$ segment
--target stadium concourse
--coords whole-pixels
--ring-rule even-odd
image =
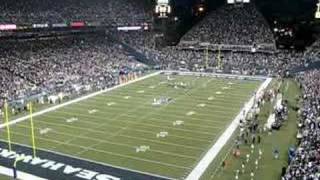
[[[157,32],[152,28],[133,31],[120,31],[108,28],[102,32],[77,34],[39,38],[8,38],[0,41],[0,105],[1,125],[0,160],[3,165],[16,170],[16,165],[13,160],[22,156],[24,164],[18,167],[29,174],[17,173],[26,178],[33,175],[50,179],[127,179],[217,179],[215,173],[209,172],[210,176],[203,176],[211,166],[220,167],[220,163],[213,163],[225,145],[235,140],[233,136],[239,124],[245,124],[247,115],[263,106],[262,99],[270,94],[264,92],[273,78],[282,83],[284,78],[291,77],[300,85],[303,93],[298,124],[297,147],[290,157],[289,165],[278,178],[283,180],[320,179],[319,123],[320,109],[320,70],[313,70],[296,74],[292,73],[294,68],[312,68],[308,66],[320,60],[320,38],[305,51],[281,50],[276,48],[276,41],[268,23],[253,3],[239,6],[223,5],[207,15],[182,36],[180,42],[175,46],[156,48]],[[50,1],[46,0],[16,1],[0,0],[0,24],[37,24],[41,23],[63,25],[72,22],[84,22],[106,27],[135,26],[152,22],[153,11],[143,0],[92,0],[88,1],[62,0]],[[34,152],[31,147],[29,132],[34,130],[39,147],[37,159],[31,156]],[[282,109],[279,113],[279,124],[285,123],[288,111]],[[236,179],[247,178],[246,174],[240,175],[238,169],[234,169],[231,176]],[[236,147],[248,143],[248,139],[236,139]],[[34,118],[36,127],[30,127],[28,120]],[[257,125],[251,136],[255,139],[258,131]],[[11,172],[1,169],[0,173],[12,176]],[[36,111],[33,116],[30,102],[34,105]],[[279,93],[270,89],[271,94]],[[10,145],[12,139],[13,152]],[[10,127],[12,135],[10,140]]]

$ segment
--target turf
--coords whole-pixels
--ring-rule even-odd
[[[38,148],[46,149],[87,159],[131,169],[179,179],[187,176],[204,154],[211,147],[244,105],[261,83],[260,81],[252,81],[217,78],[185,76],[171,76],[174,80],[168,81],[166,76],[158,75],[111,91],[39,116],[35,117],[36,144]],[[30,121],[24,121],[11,126],[11,134],[13,142],[30,145]],[[151,105],[155,100],[161,97],[173,98],[169,103],[158,106]],[[179,86],[175,89],[171,84],[175,82],[183,82],[187,84],[185,88]],[[6,138],[5,128],[1,133],[1,138]],[[166,136],[161,138],[160,134]]]
[[[12,178],[8,176],[2,175],[0,175],[0,180],[12,180]]]
[[[247,163],[244,174],[239,174],[239,180],[244,180],[251,179],[250,174],[252,170],[255,174],[254,179],[264,180],[275,179],[281,179],[281,168],[287,166],[288,158],[287,152],[289,147],[295,146],[296,140],[295,136],[296,132],[297,113],[294,109],[298,103],[296,99],[300,94],[299,86],[292,80],[287,80],[282,83],[281,89],[284,99],[288,100],[289,104],[289,111],[288,120],[284,124],[280,131],[275,131],[271,134],[265,133],[262,134],[262,143],[256,146],[254,153],[251,156],[251,160]],[[230,140],[230,143],[225,147],[217,158],[217,162],[212,164],[205,174],[201,179],[216,180],[216,179],[223,180],[230,180],[235,179],[236,170],[241,170],[241,163],[246,160],[245,155],[251,151],[250,146],[248,145],[241,146],[242,154],[240,158],[235,158],[231,152],[234,141]],[[262,125],[266,123],[267,119],[272,111],[274,106],[275,105],[269,102],[262,107],[260,117],[259,115],[259,120]],[[255,160],[259,158],[258,148],[264,152],[261,160],[259,160],[259,166],[256,170]],[[280,159],[275,159],[272,153],[275,148],[279,149],[280,155]],[[221,164],[222,160],[226,160],[227,164],[226,168],[222,169]]]

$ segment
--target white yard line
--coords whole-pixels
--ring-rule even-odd
[[[129,82],[127,83],[121,84],[105,90],[100,91],[84,96],[83,96],[67,102],[54,106],[38,112],[34,113],[33,116],[34,117],[47,113],[72,104],[88,99],[93,97],[119,88],[148,78],[155,76],[161,73],[162,72],[156,72],[151,74],[150,74],[137,79]],[[9,122],[8,125],[10,125],[18,123],[29,119],[30,118],[30,114],[26,116],[22,117]],[[4,123],[0,125],[0,129],[6,127],[6,125],[8,124]]]
[[[169,146],[173,146],[180,147],[188,149],[198,150],[202,151],[203,149],[191,146],[179,144],[167,142],[155,140],[145,138],[130,136],[119,134],[118,136],[124,137],[126,138],[138,140],[142,141],[146,141],[158,144],[161,144]],[[58,124],[46,122],[46,124],[52,124],[56,126],[59,126],[72,129],[80,129],[78,130],[88,131],[92,133],[98,133],[103,135],[107,135],[105,134],[109,132],[107,132],[99,130],[93,130],[86,128],[76,127],[69,125]],[[19,124],[16,126],[23,126],[23,127],[25,126]],[[112,133],[110,133],[108,134],[112,135]]]
[[[243,108],[229,126],[219,138],[216,142],[203,157],[196,166],[187,177],[186,180],[197,180],[201,177],[208,167],[218,154],[223,147],[228,141],[234,132],[237,128],[239,123],[239,121],[243,116],[243,110],[247,113],[250,108],[254,105],[254,101],[255,97],[254,95],[249,101]],[[267,78],[264,82],[265,83],[262,83],[257,92],[257,94],[261,94],[265,90],[272,80],[271,78]]]
[[[83,149],[89,149],[89,151],[97,152],[105,154],[108,154],[112,156],[116,156],[124,158],[126,158],[134,160],[146,162],[154,164],[158,164],[160,165],[172,167],[182,169],[191,169],[188,167],[182,166],[164,162],[142,158],[134,156],[122,154],[114,152],[106,151],[107,150],[96,149],[91,147],[80,145],[73,144],[69,143],[61,143],[60,141],[46,138],[38,137],[36,138],[39,139],[55,143],[59,143],[75,147]],[[20,136],[28,137],[28,136],[22,133],[15,133],[17,132],[11,134],[21,135]],[[40,149],[42,148],[38,148],[36,149]],[[44,151],[49,151],[47,150],[46,150]]]
[[[65,141],[60,143],[60,145],[65,145],[63,144],[78,146],[82,146],[82,145],[71,143],[72,141],[79,138],[81,139],[85,139],[90,140],[93,142],[98,142],[93,145],[87,146],[87,148],[85,150],[89,151],[89,149],[94,149],[104,151],[106,150],[101,149],[97,149],[93,147],[100,144],[105,144],[122,146],[130,149],[134,149],[134,146],[133,146],[129,144],[117,142],[107,141],[109,140],[104,140],[88,137],[84,135],[78,135],[80,136],[76,136],[76,138],[70,138],[74,140],[71,140]],[[191,156],[183,155],[175,153],[164,151],[153,149],[151,148],[149,151],[151,152],[163,154],[180,157],[180,158],[184,158],[196,160],[197,158]],[[72,137],[74,135],[69,133],[64,133],[52,130],[51,132],[59,135],[70,136]],[[14,133],[12,134],[17,134],[21,136],[28,137],[27,135],[24,135],[20,133]],[[109,136],[115,136],[120,133],[118,130],[117,132]],[[42,139],[48,138],[46,137],[39,137]],[[111,151],[107,151],[105,152],[109,152],[113,153]],[[23,126],[27,128],[29,127],[25,126]],[[39,131],[39,128],[35,128],[38,129]],[[122,128],[120,131],[123,130]]]
[[[219,98],[223,99],[223,97],[221,96],[227,95],[233,99],[233,98],[238,99],[247,98],[247,94],[240,93],[240,94],[235,93],[231,93],[225,90],[213,89],[209,90],[211,91],[206,91],[202,90],[203,93],[208,94],[212,94],[212,93]],[[107,94],[103,95],[103,98],[118,98],[119,100],[120,101],[125,102],[128,100],[123,98],[125,97],[126,95],[127,97],[129,92],[134,93],[135,90],[129,89],[131,90],[121,92],[121,93],[116,94],[112,94],[112,96],[111,96]],[[142,94],[139,94],[139,96],[130,96],[131,98],[140,99],[146,99],[143,97],[148,96],[146,97],[150,96],[151,97],[158,94],[148,93],[150,92],[146,93],[146,92]],[[241,90],[246,91],[247,91],[252,88],[237,88],[237,91],[235,92],[241,92]],[[102,101],[101,98],[97,98],[95,97],[91,99],[95,101]],[[218,95],[217,96],[216,91],[221,91],[223,94]],[[204,99],[201,97],[195,97],[195,99],[199,100]],[[215,85],[218,86],[220,85]],[[206,87],[209,88],[211,87]],[[142,88],[137,88],[140,89]]]
[[[197,115],[204,116],[210,116],[210,118],[209,119],[213,117],[230,117],[230,115],[226,115],[225,112],[227,111],[237,110],[237,111],[241,108],[239,107],[240,108],[236,108],[230,109],[226,108],[223,110],[215,110],[210,112],[213,113],[211,112],[217,113],[221,113],[221,115],[216,115],[218,114],[213,115],[208,113],[205,113],[201,112],[201,114],[195,114],[196,117]],[[176,113],[176,111],[167,111],[165,112],[169,114],[159,114],[161,115],[172,117],[180,119],[184,119],[186,117],[185,113],[186,113],[191,110],[189,109],[184,109],[186,110],[185,112]],[[73,110],[80,110],[78,111],[72,111],[71,109],[67,111],[59,111],[58,113],[68,114],[77,113],[80,111],[86,111],[89,109],[77,108],[73,108]],[[207,121],[214,122],[210,120],[205,120],[202,118],[198,118],[190,116],[187,118],[189,118],[202,121]],[[136,118],[136,116],[131,116],[131,113],[130,113],[126,112],[128,113],[121,115],[127,117],[132,117]],[[121,111],[122,113],[124,108],[117,108],[117,110]],[[192,110],[196,111],[197,107],[193,106],[194,109]],[[107,115],[111,115],[109,114],[103,113],[103,114]],[[101,114],[103,112],[96,112]],[[113,111],[116,109],[112,109]],[[150,106],[151,105],[147,106],[150,107]],[[83,115],[85,114],[80,114]],[[182,114],[180,113],[184,113]]]
[[[216,130],[214,129],[219,129],[223,127],[225,127],[225,122],[217,121],[211,120],[213,121],[208,121],[214,123],[213,125],[200,125],[196,123],[192,123],[188,122],[187,124],[184,124],[184,127],[188,126],[201,128],[203,129],[210,130],[208,131],[201,131],[203,135],[204,134],[208,134],[208,133],[212,134],[212,131]],[[172,126],[172,120],[166,120],[166,118],[161,118],[151,117],[153,118],[143,119],[145,121],[159,123],[170,123]],[[102,124],[98,121],[82,121],[80,120],[81,123],[94,124]],[[61,116],[42,115],[42,117],[54,118],[59,117],[62,119],[66,118]],[[165,128],[170,126],[155,125],[153,124],[149,126],[153,126],[161,128]],[[136,119],[136,116],[129,116],[125,115],[125,117]],[[118,119],[118,122],[128,122],[128,120],[126,120]],[[138,124],[145,125],[145,123],[132,123],[134,124]],[[174,128],[172,129],[183,130],[178,127],[176,128]],[[99,116],[93,116],[95,117],[99,117],[97,119],[103,118]],[[186,130],[189,131],[189,129],[183,129],[184,132]],[[217,117],[226,117],[224,116],[214,116]],[[201,122],[201,119],[198,119],[200,120],[196,122]],[[72,115],[74,114],[69,113]],[[149,124],[147,125],[148,127],[149,125]],[[194,132],[193,129],[192,132]]]
[[[211,125],[199,125],[201,121],[201,119],[197,119],[200,120],[195,123],[190,123],[189,121],[186,125],[185,123],[184,126],[189,126],[202,128],[206,129],[210,129],[210,132],[212,132],[212,130],[217,129],[221,126],[220,125],[224,126],[225,122],[218,121],[214,120],[211,121],[211,119],[209,122],[215,123]],[[169,120],[164,120],[167,118],[165,118],[154,117],[147,120],[158,122],[173,122]],[[224,116],[214,116],[217,117],[226,117]],[[214,126],[216,127],[213,127]]]
[[[120,114],[119,114],[107,122],[96,124],[98,123],[94,124],[99,126],[97,127],[101,127],[105,125],[110,122],[116,121],[119,118],[127,113],[127,112],[125,112]],[[148,103],[143,103],[138,106],[134,108],[129,111],[128,112],[134,112],[138,109],[142,107],[146,104]],[[71,139],[66,141],[62,143],[59,144],[68,143],[78,138],[79,136],[76,136],[72,138]],[[91,116],[90,116],[82,114],[80,116],[79,114],[75,116],[80,117],[85,116],[90,119],[92,118]],[[88,134],[88,132],[84,132],[86,133],[81,133],[80,136],[84,136],[86,134]],[[80,109],[84,112],[88,111],[88,108],[84,109]],[[72,113],[65,112],[68,114],[70,114],[74,116],[74,114]],[[55,116],[55,118],[56,120],[56,117],[65,118],[60,116]],[[45,116],[49,116],[47,115],[42,115]],[[105,118],[101,119],[104,120],[105,120]],[[63,112],[65,111],[60,111]],[[95,118],[97,117],[93,117],[94,118]],[[122,126],[121,129],[123,128]]]
[[[210,120],[206,120],[203,118],[194,117],[197,115],[193,115],[195,116],[188,116],[188,119],[190,119],[192,123],[193,122],[197,122],[195,123],[199,122],[200,123],[204,122],[215,123],[212,125],[209,126],[215,126],[219,124],[223,124],[223,125],[225,124],[220,121]],[[214,115],[214,116],[209,119],[212,119],[214,117],[214,118],[218,117],[219,118],[230,118],[230,115]],[[178,120],[184,119],[187,117],[184,115],[182,116],[176,116],[174,117]],[[161,119],[165,119],[168,117],[164,116],[166,117],[161,117]],[[155,119],[159,119],[157,118],[152,118]]]
[[[230,105],[231,101],[228,103],[220,103],[216,105],[205,104],[207,108],[221,109],[222,110],[218,112],[223,112],[233,110],[239,110],[239,107],[224,107],[224,105]],[[88,109],[98,109],[101,105],[106,106],[108,105],[105,102],[104,104],[100,104],[95,106],[89,105],[78,105],[74,107],[71,107],[65,109],[67,110],[77,110],[88,111]],[[176,110],[180,110],[178,111],[184,110],[188,110],[191,108],[198,108],[200,107],[196,107],[193,103],[192,105],[186,106],[177,106],[171,109],[170,113],[175,113]],[[128,104],[128,106],[117,107],[115,106],[109,106],[108,109],[114,111],[112,110],[122,111],[126,108],[130,108],[130,104]],[[151,102],[149,104],[145,103],[140,107],[150,107],[151,103]],[[154,97],[158,96],[156,95],[152,96]],[[189,102],[195,102],[193,101],[195,100],[191,101]],[[206,115],[210,115],[208,114],[203,114]],[[231,102],[234,103],[235,101]],[[249,97],[245,98],[248,99],[248,98]],[[243,101],[244,100],[240,101],[243,102]],[[126,103],[125,101],[124,103]],[[137,104],[139,104],[138,102]]]
[[[170,137],[178,138],[183,139],[195,141],[211,142],[210,138],[208,137],[210,139],[204,139],[188,137],[176,135],[172,135],[171,133]],[[127,129],[133,131],[138,132],[152,134],[150,135],[155,135],[156,132],[152,131],[138,129],[136,128],[132,128],[128,127]],[[45,121],[38,121],[41,123],[47,124],[58,125],[58,124]],[[108,124],[109,127],[121,128],[125,126],[115,125]],[[159,127],[157,128],[166,129],[172,129],[174,128],[164,127]],[[105,125],[101,124],[99,125],[99,124],[95,123],[95,125],[98,125],[100,126],[101,127]],[[129,123],[132,124],[139,125],[139,123]],[[209,134],[202,133],[198,133],[199,134],[203,134],[207,135]],[[81,115],[77,117],[86,117]],[[74,127],[70,126],[71,129]],[[196,133],[198,132],[194,131],[194,133]],[[108,121],[108,123],[110,122],[112,121]],[[57,116],[55,117],[60,117],[58,116]],[[98,119],[99,118],[95,117],[96,118]],[[90,123],[88,122],[87,122],[85,123]],[[93,124],[92,121],[91,124]]]
[[[149,121],[148,123],[132,121],[128,120],[117,119],[117,123],[118,122],[124,123],[132,125],[137,125],[145,127],[164,128],[173,130],[200,134],[212,135],[212,131],[202,131],[204,130],[199,131],[184,129],[172,126],[172,121],[163,121],[166,123],[170,122],[171,123],[165,126],[162,126],[150,123],[152,120],[146,119],[142,119],[145,121]],[[115,122],[113,120],[109,120],[104,118],[106,116],[90,116],[85,115],[78,116],[80,115],[76,116],[79,118],[83,117],[86,119],[91,119],[93,118],[97,120],[105,120],[106,122],[106,123],[101,123],[98,121],[92,121],[94,120],[88,121],[84,121],[80,122],[83,123],[91,125],[96,125],[100,127],[104,126],[107,123],[108,123],[107,125],[111,127],[118,127],[122,128],[123,127],[119,125],[115,125],[109,124],[109,123]],[[55,119],[59,118],[62,119],[65,117],[60,115],[55,116],[49,115],[44,115],[41,117],[46,117],[51,119]],[[210,128],[213,130],[217,129],[219,130],[226,126],[215,126]],[[132,128],[128,127],[129,130],[135,130],[135,128]],[[72,113],[67,113],[71,115],[76,115]],[[204,128],[207,126],[202,126]],[[197,126],[200,127],[202,127],[201,126]]]
[[[143,94],[143,96],[133,96],[134,90],[127,90],[120,95],[116,94],[108,95],[110,94],[104,94],[100,97],[93,97],[87,101],[90,103],[90,101],[94,101],[94,103],[105,103],[108,101],[113,101],[116,99],[117,102],[121,102],[125,103],[128,102],[128,99],[124,99],[125,96],[128,96],[128,94],[131,94],[130,98],[138,100],[145,100],[146,97],[153,97],[159,95],[158,93],[150,93],[149,95]],[[248,95],[247,94],[239,93],[234,93],[226,92],[226,94],[218,95],[214,94],[217,89],[210,89],[212,90],[207,92],[202,90],[201,92],[204,94],[211,94],[215,97],[214,102],[218,102],[222,104],[226,104],[231,102],[235,100],[240,100],[247,99]],[[195,97],[192,99],[183,99],[183,101],[194,102],[194,100],[205,101],[207,101],[207,97]],[[253,88],[249,89],[244,89],[242,90],[247,92],[247,91],[252,89]],[[237,92],[241,90],[238,87]],[[81,104],[82,106],[86,106],[87,105]],[[226,95],[228,98],[230,99],[226,99]]]
[[[124,127],[122,128],[116,132],[111,134],[111,135],[106,138],[110,138],[118,135],[124,130],[126,130],[126,128]],[[90,148],[94,148],[94,147],[99,145],[103,143],[102,139],[101,141],[98,141],[98,143],[95,143],[89,146]],[[76,155],[80,155],[90,150],[88,149],[86,149],[82,151],[76,153]],[[126,145],[130,146],[127,144],[126,144]],[[82,137],[77,137],[80,138]],[[86,136],[85,138],[87,138]],[[130,147],[132,147],[131,145]]]

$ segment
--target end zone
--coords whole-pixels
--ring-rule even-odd
[[[154,180],[170,180],[170,178],[124,168],[97,162],[60,153],[42,149],[37,150],[38,157],[34,158],[32,156],[32,148],[25,145],[16,144],[12,144],[15,150],[10,152],[7,148],[3,148],[7,146],[5,141],[0,141],[0,161],[1,165],[7,167],[6,170],[13,171],[10,169],[16,157],[22,157],[23,160],[17,164],[20,173],[18,177],[20,179],[34,180],[55,179],[82,180],[109,180],[134,179],[139,180],[143,179]],[[0,166],[0,172],[12,177],[12,173],[4,172]],[[36,177],[34,178],[28,178],[30,177]]]

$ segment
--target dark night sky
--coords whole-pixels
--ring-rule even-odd
[[[182,6],[188,6],[192,5],[192,3],[196,0],[175,0],[175,3],[178,5],[182,5],[180,6],[184,5]]]

